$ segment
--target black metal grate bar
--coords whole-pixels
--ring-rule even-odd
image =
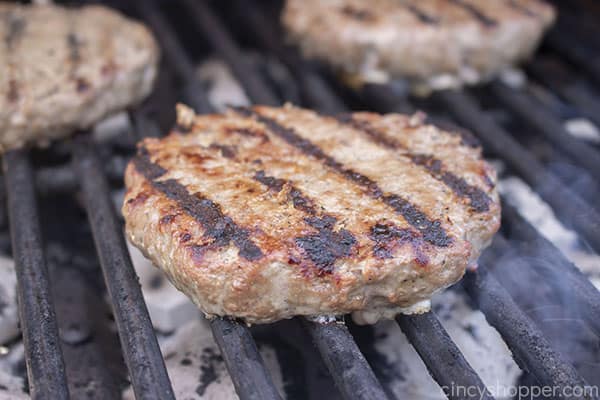
[[[146,1],[136,0],[136,7],[141,16],[155,33],[170,67],[183,82],[183,97],[184,101],[194,108],[200,110],[209,110],[211,107],[200,82],[197,78],[195,68],[193,63],[178,39],[176,34],[159,11],[153,0]]]
[[[563,31],[560,32],[555,29],[550,32],[546,38],[546,41],[552,49],[562,55],[572,63],[587,73],[594,81],[598,85],[600,85],[600,56],[591,52],[578,40]]]
[[[457,91],[445,91],[437,95],[444,105],[460,122],[474,131],[485,147],[499,155],[545,200],[550,204],[560,219],[568,226],[574,227],[589,243],[595,250],[600,251],[600,215],[579,197],[563,185],[552,175],[548,173],[540,163],[513,138],[487,115],[483,111],[471,96]]]
[[[407,316],[403,315],[396,317],[396,321],[424,362],[430,373],[448,397],[452,400],[465,399],[464,394],[455,389],[461,387],[467,387],[478,388],[468,399],[483,399],[492,400],[493,398],[491,394],[479,377],[469,364],[443,327],[434,313],[430,311],[424,314]]]
[[[237,393],[241,400],[276,400],[281,398],[274,385],[271,378],[266,369],[255,342],[248,328],[229,319],[215,318],[210,323],[212,331],[233,381]]]
[[[557,147],[577,163],[587,169],[590,174],[600,183],[600,153],[592,147],[570,135],[564,127],[561,121],[534,99],[530,98],[528,94],[508,87],[499,81],[491,83],[490,87],[491,91],[504,107],[532,126],[541,133]]]
[[[479,269],[475,272],[468,273],[464,279],[463,284],[490,324],[497,329],[511,350],[516,361],[522,369],[529,371],[543,385],[562,388],[586,387],[586,383],[571,364],[564,361],[560,355],[553,350],[549,343],[537,327],[521,310],[508,293],[487,269],[486,265],[491,265],[493,256],[490,251],[481,256]],[[593,396],[569,396],[564,399],[593,399]],[[564,390],[560,393],[568,393],[568,390]]]
[[[320,353],[338,388],[346,400],[365,400],[386,399],[387,395],[372,371],[345,324],[336,322],[330,323],[314,322],[304,318],[302,322],[307,330]]]
[[[195,27],[201,31],[204,36],[232,70],[244,88],[247,94],[252,98],[255,103],[275,106],[280,104],[279,99],[271,93],[271,91],[267,84],[262,80],[258,74],[252,72],[253,66],[245,61],[245,56],[231,37],[221,22],[213,13],[206,2],[193,0],[181,0],[181,2],[188,10],[195,23]]]
[[[64,361],[60,343],[56,318],[49,281],[33,183],[33,172],[26,150],[13,150],[4,154],[3,162],[4,166],[10,228],[17,281],[19,314],[23,338],[31,399],[69,399],[69,392],[66,377]]]
[[[598,335],[600,335],[600,292],[579,269],[562,254],[560,250],[544,237],[531,225],[526,220],[521,217],[516,209],[504,201],[503,204],[503,225],[509,233],[519,239],[519,243],[524,246],[531,247],[536,249],[547,258],[552,260],[552,264],[553,272],[561,277],[560,282],[550,281],[554,284],[568,284],[572,288],[571,293],[573,299],[577,302],[579,311],[585,318],[587,322]]]
[[[327,82],[291,49],[284,46],[281,41],[277,39],[281,35],[274,28],[272,23],[260,12],[254,1],[241,0],[237,0],[233,2],[237,8],[237,13],[244,16],[243,22],[247,24],[249,29],[267,50],[276,56],[292,73],[298,82],[303,95],[307,101],[322,112],[328,114],[333,114],[340,113],[345,111],[345,106],[338,96],[332,92]]]
[[[99,160],[93,148],[93,144],[87,141],[84,137],[76,138],[74,149],[74,167],[78,174],[79,181],[85,200],[87,212],[104,277],[113,308],[126,363],[128,368],[133,389],[138,399],[175,399],[162,356],[142,294],[138,279],[128,254],[121,227],[115,212],[108,185]]]
[[[562,63],[552,59],[537,59],[530,62],[527,66],[527,72],[535,79],[539,81],[553,92],[557,93],[566,100],[576,106],[581,115],[593,121],[596,125],[600,126],[600,102],[597,97],[593,92],[587,81],[582,79],[580,75],[572,72]]]
[[[138,110],[134,110],[129,113],[129,119],[131,123],[135,128],[137,138],[140,139],[148,137],[158,138],[162,136],[162,133],[159,126],[154,122],[151,119],[144,110],[140,109]]]

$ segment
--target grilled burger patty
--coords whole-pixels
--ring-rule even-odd
[[[300,45],[305,55],[324,60],[366,82],[383,82],[391,78],[407,78],[413,83],[436,89],[477,82],[490,77],[507,67],[525,59],[533,53],[545,29],[554,21],[554,8],[538,0],[288,0],[281,18],[292,39]]]
[[[31,142],[44,143],[51,139],[62,137],[77,129],[85,129],[108,115],[143,99],[151,90],[157,67],[159,52],[153,37],[145,27],[124,17],[116,12],[100,6],[89,6],[78,8],[67,8],[51,5],[21,5],[13,3],[0,3],[0,35],[3,39],[0,43],[0,150],[15,148]]]
[[[427,301],[433,293],[457,281],[480,254],[500,225],[500,210],[494,169],[481,158],[480,150],[462,142],[461,136],[424,124],[422,114],[411,115],[360,113],[331,117],[291,106],[276,108],[262,106],[232,109],[224,114],[198,116],[180,104],[177,125],[168,137],[141,141],[137,155],[128,166],[125,178],[127,190],[123,207],[128,236],[160,269],[209,316],[224,315],[239,317],[250,323],[264,323],[300,315],[314,316],[352,313],[361,322],[372,323],[380,317],[391,317],[400,312],[417,312],[428,308]]]

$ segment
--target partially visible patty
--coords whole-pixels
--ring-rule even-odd
[[[183,106],[178,107],[178,123],[171,134],[162,139],[147,139],[140,143],[138,154],[128,166],[125,177],[127,192],[122,210],[130,240],[209,316],[226,315],[241,318],[250,323],[263,323],[300,315],[314,316],[353,313],[363,322],[374,322],[378,317],[425,310],[431,294],[459,280],[468,264],[473,264],[499,226],[500,211],[494,170],[481,157],[480,149],[464,144],[460,136],[423,123],[423,115],[359,113],[330,117],[292,106],[240,108],[221,114],[198,116]]]
[[[159,50],[150,32],[142,25],[126,18],[115,11],[99,6],[87,6],[79,8],[66,8],[54,5],[22,5],[15,3],[0,3],[0,114],[0,150],[4,151],[31,143],[44,143],[64,136],[78,129],[86,129],[106,116],[140,101],[151,91],[157,68]]]
[[[433,88],[442,88],[477,82],[495,75],[500,71],[529,57],[535,50],[543,33],[554,20],[555,14],[553,8],[539,0],[287,0],[281,19],[292,40],[300,45],[305,55],[323,60],[366,81],[382,82],[395,78],[405,78],[418,86],[423,85]]]

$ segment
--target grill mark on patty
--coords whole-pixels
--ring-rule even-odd
[[[350,256],[357,242],[354,236],[349,231],[342,229],[336,232],[333,228],[336,222],[335,218],[331,216],[325,216],[321,217],[306,217],[305,222],[316,229],[317,233],[302,236],[295,238],[296,245],[302,249],[317,267],[319,276],[332,273],[335,263],[338,259]]]
[[[481,147],[481,143],[479,139],[472,133],[468,130],[453,123],[445,119],[441,118],[433,118],[427,117],[426,122],[436,126],[444,130],[449,134],[453,136],[459,136],[461,140],[461,145],[472,148],[477,148]]]
[[[540,15],[536,14],[535,12],[524,5],[515,0],[506,0],[506,2],[510,7],[528,17],[539,19]]]
[[[354,129],[363,133],[374,142],[389,148],[405,151],[401,155],[405,156],[415,164],[423,168],[435,179],[442,182],[458,196],[469,200],[471,207],[477,212],[485,212],[489,211],[489,206],[492,201],[484,191],[477,187],[469,184],[462,178],[444,169],[442,161],[428,154],[418,154],[410,152],[408,148],[398,141],[388,136],[367,121],[359,120],[348,114],[344,114],[335,117],[337,121]]]
[[[82,59],[81,50],[83,42],[74,31],[70,31],[66,36],[66,40],[68,49],[69,50],[68,61],[70,67],[69,74],[69,79],[73,81],[76,91],[82,94],[91,89],[91,83],[86,79],[84,77],[78,76],[77,72]]]
[[[450,0],[450,2],[459,7],[470,13],[471,17],[472,16],[483,25],[488,28],[496,26],[498,23],[497,21],[484,13],[474,5],[464,0]]]
[[[356,8],[350,5],[346,5],[339,10],[345,15],[358,21],[364,21],[362,22],[370,21],[374,21],[376,18],[374,14],[369,10]]]
[[[66,37],[68,49],[69,49],[69,60],[71,64],[71,68],[75,69],[81,60],[81,53],[80,49],[81,43],[75,32],[69,32]]]
[[[202,225],[205,231],[204,236],[213,240],[209,245],[199,246],[203,252],[194,247],[195,255],[203,253],[209,249],[224,247],[232,242],[238,248],[240,256],[250,261],[254,261],[264,257],[261,249],[251,240],[249,230],[239,226],[229,217],[223,214],[221,206],[199,193],[190,194],[185,186],[174,179],[170,179],[163,181],[156,180],[169,172],[158,164],[152,162],[147,148],[141,148],[133,161],[136,170],[146,178],[154,188],[161,192],[168,198],[177,202],[178,206]]]
[[[402,2],[402,6],[410,12],[416,17],[418,18],[421,23],[432,25],[436,25],[440,23],[439,19],[423,11],[416,5],[412,3],[408,3]]]
[[[313,201],[303,194],[301,190],[296,187],[288,180],[267,176],[263,170],[256,172],[253,178],[270,189],[278,193],[282,191],[287,183],[289,187],[289,192],[287,193],[288,199],[292,203],[295,208],[312,216],[317,215],[317,210]]]
[[[236,146],[219,144],[217,143],[211,143],[208,148],[219,150],[223,157],[230,159],[236,158],[235,157],[237,153],[237,150]]]
[[[232,108],[245,117],[254,118],[265,126],[275,135],[281,138],[289,144],[297,148],[302,152],[319,160],[325,165],[335,171],[348,180],[364,188],[369,196],[375,199],[380,200],[404,217],[407,222],[414,227],[424,236],[425,240],[438,247],[446,247],[452,244],[453,240],[445,231],[439,220],[431,220],[424,212],[404,198],[396,194],[384,193],[377,183],[367,176],[348,168],[332,157],[324,153],[322,149],[306,139],[297,134],[293,128],[284,126],[273,119],[262,115],[257,111],[244,107]]]
[[[14,50],[15,45],[22,36],[25,30],[26,24],[26,20],[13,12],[8,12],[5,16],[6,23],[7,29],[5,37],[5,43],[10,52]]]
[[[26,23],[25,19],[11,11],[4,14],[5,23],[7,27],[6,33],[4,38],[9,60],[11,55],[15,52],[16,45],[23,35],[25,31]],[[9,103],[14,103],[18,101],[20,97],[19,85],[13,74],[13,65],[12,61],[8,61],[8,73],[9,77],[8,82],[8,89],[6,93],[6,98]]]
[[[318,232],[300,236],[295,238],[296,245],[301,249],[317,268],[317,275],[331,274],[334,270],[334,265],[337,260],[351,255],[357,243],[355,236],[349,231],[345,229],[334,231],[334,226],[337,221],[335,217],[326,213],[318,213],[313,201],[287,180],[266,175],[264,171],[260,170],[254,175],[254,179],[277,193],[281,192],[284,188],[288,187],[287,198],[295,208],[309,215],[303,220]]]
[[[8,90],[6,96],[7,99],[9,103],[14,103],[18,101],[20,97],[19,88],[16,80],[11,78],[8,82]]]
[[[374,256],[381,259],[388,259],[393,257],[394,248],[399,245],[400,246],[407,243],[411,245],[413,249],[416,263],[422,266],[426,266],[429,262],[429,258],[423,248],[426,245],[423,240],[422,236],[412,229],[404,228],[400,228],[392,224],[379,222],[372,227],[370,231],[369,238],[375,243],[373,251]]]

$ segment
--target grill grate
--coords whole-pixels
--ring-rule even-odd
[[[19,311],[24,343],[27,350],[27,366],[32,398],[68,399],[69,395],[62,352],[60,348],[58,330],[48,277],[36,203],[32,168],[27,153],[22,150],[15,150],[4,154],[4,166],[8,199],[8,207],[12,242],[17,274]]]
[[[485,315],[487,320],[501,335],[509,347],[518,365],[529,372],[543,385],[554,387],[586,387],[585,381],[577,372],[573,366],[563,360],[552,348],[541,332],[529,318],[519,308],[507,292],[486,268],[492,263],[488,259],[493,252],[487,252],[481,259],[482,268],[476,273],[468,273],[465,279],[464,284],[469,294],[475,301],[480,309]]]
[[[51,298],[35,201],[34,184],[58,173],[66,177],[47,190],[72,190],[79,186],[85,197],[88,216],[116,319],[122,347],[136,397],[146,399],[168,399],[174,396],[158,345],[109,195],[107,177],[118,178],[119,174],[104,169],[89,139],[83,135],[74,141],[73,168],[54,168],[34,173],[25,151],[11,151],[4,156],[5,174],[13,248],[18,269],[19,301],[31,395],[35,398],[69,398],[68,387]],[[499,235],[491,249],[482,257],[480,270],[467,274],[463,286],[512,350],[519,365],[530,372],[543,384],[565,387],[585,386],[583,378],[553,350],[534,323],[523,313],[494,276],[493,265],[497,255],[507,251],[512,245]],[[466,92],[448,91],[434,96],[458,121],[474,131],[485,147],[501,157],[550,204],[564,223],[573,226],[595,250],[600,251],[600,215],[551,173],[528,151],[481,109],[477,100]],[[346,327],[339,324],[320,324],[304,319],[303,325],[314,342],[344,398],[379,399],[388,397]],[[398,317],[398,323],[440,386],[448,388],[457,385],[478,387],[491,400],[489,392],[448,335],[432,311],[423,315]],[[210,324],[240,399],[280,399],[248,327],[227,319],[214,319]],[[324,76],[292,50],[283,45],[258,6],[251,1],[236,2],[257,40],[289,68],[300,85],[306,103],[324,113],[344,112],[348,109]],[[282,100],[245,59],[235,40],[206,1],[180,0],[199,32],[230,67],[250,98],[257,103],[276,105]],[[560,123],[543,105],[533,104],[527,95],[496,82],[490,91],[504,107],[525,121],[597,178],[600,170],[598,151],[569,136]],[[186,49],[154,2],[137,0],[136,10],[155,32],[162,46],[168,66],[181,82],[183,99],[200,113],[212,112]],[[539,247],[555,258],[590,326],[600,334],[600,294],[575,266],[509,206],[504,204],[504,222],[520,240]],[[579,41],[554,33],[548,39],[548,44],[600,83],[599,57]],[[139,136],[161,136],[157,122],[141,111],[132,111],[130,115]],[[558,83],[549,86],[576,105],[587,104],[583,112],[597,118],[586,99],[597,101],[585,89],[572,93]],[[392,109],[413,108],[386,88],[371,87],[368,94]],[[533,63],[534,75],[548,83],[548,72]]]
[[[549,203],[557,215],[566,226],[572,226],[581,234],[596,251],[600,251],[600,215],[576,194],[560,182],[556,177],[549,173],[539,161],[513,138],[489,116],[485,114],[474,98],[468,94],[456,91],[449,91],[438,94],[438,98],[444,106],[448,110],[465,126],[473,130],[482,142],[485,148],[500,156],[513,169],[545,200]]]
[[[82,137],[76,139],[74,154],[74,168],[78,173],[80,186],[85,198],[87,212],[104,277],[115,315],[120,338],[132,384],[137,397],[147,399],[175,399],[162,357],[136,274],[128,254],[122,230],[115,214],[108,186],[98,158],[93,149],[93,145]]]

